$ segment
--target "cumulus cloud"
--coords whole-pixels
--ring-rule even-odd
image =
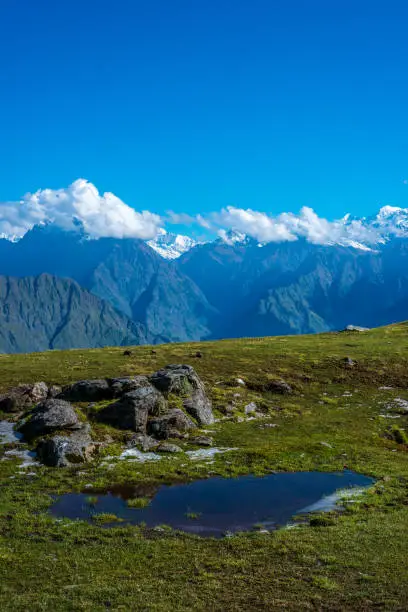
[[[100,194],[94,185],[83,179],[79,179],[66,188],[57,190],[43,189],[36,192],[27,194],[18,202],[8,202],[0,203],[0,233],[17,238],[22,236],[35,225],[42,223],[51,222],[64,229],[74,229],[78,226],[78,222],[91,237],[96,238],[104,237],[152,239],[157,235],[162,219],[157,215],[147,211],[138,212],[111,193]]]
[[[330,221],[317,215],[314,210],[308,207],[303,207],[298,214],[290,213],[282,213],[278,215],[272,215],[250,209],[243,209],[230,206],[209,215],[209,219],[213,227],[217,228],[217,233],[223,240],[231,242],[231,237],[228,232],[233,231],[238,236],[246,235],[262,243],[292,241],[302,238],[313,244],[330,245],[335,244],[362,247],[366,245],[374,245],[382,241],[389,235],[408,235],[408,209],[386,206],[381,209],[376,216],[369,218],[353,219],[349,214],[338,220]],[[201,219],[196,222],[201,224]]]
[[[80,178],[65,189],[44,189],[25,195],[19,202],[0,202],[0,236],[19,239],[35,225],[50,222],[68,230],[77,229],[82,226],[91,237],[137,238],[148,241],[156,238],[166,224],[171,224],[201,227],[206,239],[217,236],[230,243],[238,242],[247,236],[262,244],[273,242],[293,241],[303,238],[312,243],[324,245],[336,244],[363,248],[383,242],[389,235],[408,236],[408,209],[384,205],[375,216],[368,218],[353,218],[349,215],[337,220],[331,221],[319,216],[310,207],[303,207],[298,214],[287,212],[276,215],[258,211],[230,206],[213,213],[194,215],[169,211],[163,218],[148,211],[138,212],[111,193],[100,194],[94,185]]]

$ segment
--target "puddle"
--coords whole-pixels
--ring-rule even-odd
[[[35,467],[39,464],[35,461],[36,453],[23,448],[15,448],[6,451],[1,459],[3,461],[14,459],[20,459],[21,461],[17,469],[20,471],[30,467]],[[14,430],[14,424],[8,421],[2,420],[0,422],[0,445],[22,441],[22,435]]]
[[[18,442],[22,439],[22,434],[20,434],[14,430],[14,423],[4,420],[0,420],[0,444],[5,444],[9,443]]]
[[[264,477],[246,476],[233,479],[213,478],[185,484],[135,487],[117,487],[101,494],[90,490],[85,494],[66,494],[61,496],[50,509],[52,516],[91,521],[94,514],[114,514],[122,520],[120,525],[145,523],[149,527],[167,524],[175,529],[197,534],[202,536],[221,537],[227,533],[252,530],[256,525],[271,530],[287,524],[294,515],[307,512],[332,510],[342,495],[336,491],[346,489],[349,496],[358,487],[360,491],[374,482],[371,478],[348,471],[339,473],[305,472],[272,474]],[[143,508],[130,508],[126,501],[139,496],[152,498],[150,504]],[[113,526],[119,523],[109,523],[104,526]]]

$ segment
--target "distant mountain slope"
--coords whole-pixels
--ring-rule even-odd
[[[123,316],[120,328],[130,320],[148,330],[157,342],[200,340],[210,338],[307,333],[339,329],[350,323],[367,327],[408,319],[408,238],[393,236],[373,250],[336,245],[315,245],[303,238],[293,241],[260,245],[249,237],[232,235],[225,239],[197,245],[175,260],[166,260],[142,240],[103,238],[93,241],[81,232],[67,232],[50,225],[35,228],[16,244],[0,239],[0,274],[19,277],[34,276],[44,273],[77,281],[80,286],[111,305],[116,317]],[[74,347],[75,339],[74,335],[64,340]]]
[[[281,243],[271,243],[260,248],[256,243],[240,244],[213,243],[194,248],[180,258],[179,264],[201,289],[220,314],[212,330],[216,337],[232,337],[316,332],[342,328],[350,322],[368,327],[408,319],[408,239],[395,237],[376,251],[366,251],[347,247],[314,245],[303,240]]]
[[[154,339],[142,326],[131,321],[125,316],[115,311],[111,305],[81,288],[76,282],[44,274],[37,277],[16,278],[0,276],[0,351],[8,353],[41,351],[49,349],[66,348],[88,348],[115,345],[129,345],[150,342]]]
[[[183,341],[208,337],[211,332],[210,322],[215,313],[203,293],[175,262],[165,260],[142,240],[105,238],[91,240],[81,232],[66,232],[52,225],[35,227],[15,244],[0,239],[0,274],[15,276],[36,276],[43,273],[74,279],[83,287],[101,298],[109,301],[114,307],[136,322],[145,325],[165,341]]]

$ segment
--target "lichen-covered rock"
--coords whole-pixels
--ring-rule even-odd
[[[72,465],[89,461],[94,453],[96,446],[86,429],[85,430],[76,432],[69,436],[55,436],[52,438],[40,441],[37,447],[37,453],[41,462],[50,467],[67,467]]]
[[[180,432],[186,432],[196,427],[195,423],[180,409],[171,409],[168,413],[156,418],[150,419],[147,424],[147,432],[151,435],[159,439],[166,439],[174,437],[180,437]]]
[[[48,394],[48,388],[45,382],[37,382],[33,384],[22,384],[9,390],[8,392],[0,395],[0,411],[7,412],[20,412],[29,408],[46,399]]]
[[[108,380],[112,393],[113,397],[119,397],[126,393],[139,388],[149,386],[149,382],[146,376],[133,376],[129,377],[116,378]]]
[[[150,382],[160,391],[166,395],[171,393],[179,395],[183,397],[183,406],[188,413],[201,425],[206,425],[214,423],[214,418],[210,401],[206,394],[204,385],[192,366],[180,364],[169,365],[153,374],[150,378]]]
[[[59,430],[64,429],[71,429],[79,426],[79,420],[73,408],[70,403],[64,400],[54,398],[43,401],[36,407],[25,421],[18,427],[18,431],[20,431],[27,440]]]
[[[151,385],[146,380],[146,385],[124,394],[117,402],[110,404],[98,412],[96,416],[98,420],[121,429],[130,429],[138,433],[145,433],[148,416],[152,416],[159,415],[167,410],[167,403],[163,396]]]
[[[62,399],[73,402],[96,402],[113,398],[113,392],[107,380],[103,379],[97,379],[93,380],[81,380],[67,386],[65,386],[59,396]]]

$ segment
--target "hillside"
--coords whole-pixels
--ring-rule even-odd
[[[195,462],[184,452],[195,438],[173,440],[182,450],[159,461],[118,460],[132,433],[92,420],[107,405],[104,401],[90,409],[84,403],[76,406],[77,415],[91,423],[94,440],[103,446],[91,462],[68,468],[40,467],[18,470],[19,459],[0,461],[0,472],[3,484],[0,493],[0,551],[7,563],[1,564],[0,603],[3,610],[46,609],[145,609],[164,610],[318,609],[341,610],[402,610],[408,607],[408,575],[405,562],[406,548],[408,458],[406,438],[408,390],[408,323],[363,332],[327,333],[316,335],[232,340],[183,344],[135,347],[127,358],[120,348],[80,350],[1,356],[0,388],[42,380],[49,384],[64,384],[81,379],[149,374],[170,363],[193,364],[210,397],[217,422],[203,429],[214,438],[214,448],[228,451]],[[94,522],[55,520],[47,513],[57,493],[88,491],[89,503],[97,503],[98,495],[107,488],[117,497],[125,485],[150,496],[162,482],[178,483],[192,480],[301,471],[341,472],[346,469],[374,477],[376,482],[341,513],[319,514],[294,528],[271,531],[259,529],[222,539],[204,538],[166,528],[154,529],[117,523],[111,529]],[[293,389],[290,394],[277,394],[272,382],[283,379]],[[244,411],[250,401],[263,413],[254,419]],[[186,520],[194,521],[194,506]]]
[[[106,301],[102,300],[83,289],[73,281],[44,274],[37,277],[16,278],[0,276],[0,352],[8,353],[31,352],[62,348],[85,348],[129,344],[140,344],[152,341],[154,337],[146,332],[141,324],[135,323],[117,311]]]

